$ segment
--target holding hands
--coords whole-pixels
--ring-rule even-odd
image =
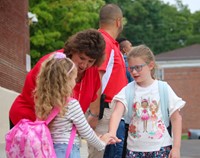
[[[111,144],[115,144],[121,142],[121,140],[117,138],[117,137],[110,134],[111,133],[107,133],[103,135],[101,135],[99,136],[101,140],[107,144],[107,145]]]

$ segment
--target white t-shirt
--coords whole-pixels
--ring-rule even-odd
[[[158,82],[156,79],[150,86],[146,87],[141,87],[135,83],[134,101],[131,109],[128,109],[125,93],[125,86],[113,99],[111,105],[114,106],[114,104],[117,100],[122,102],[125,107],[125,112],[124,114],[128,112],[128,110],[132,110],[132,115],[131,122],[129,125],[129,129],[127,141],[127,148],[132,151],[145,152],[158,151],[162,147],[167,146],[172,144],[172,140],[166,128],[162,117],[160,99],[158,86]],[[181,109],[185,105],[185,101],[178,97],[169,85],[167,84],[169,99],[169,115],[171,116],[177,109]]]

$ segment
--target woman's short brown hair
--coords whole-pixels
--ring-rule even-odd
[[[99,31],[95,29],[90,29],[82,31],[81,31],[70,37],[65,44],[64,49],[64,53],[65,53],[67,57],[71,58],[72,54],[75,53],[84,53],[89,57],[96,60],[94,64],[98,66],[103,62],[105,54],[105,42],[103,37]]]

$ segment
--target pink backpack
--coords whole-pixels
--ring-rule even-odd
[[[58,114],[59,110],[58,108],[54,108],[48,117],[46,121],[41,121],[35,120],[37,121],[33,122],[27,119],[23,119],[16,124],[6,135],[6,152],[7,158],[56,158],[55,149],[54,151],[53,142],[51,136],[50,131],[47,125],[52,121],[54,117]],[[74,138],[76,133],[76,129],[73,125],[72,131],[68,145],[66,156],[67,157],[69,156],[73,143]]]

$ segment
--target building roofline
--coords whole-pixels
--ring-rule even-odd
[[[156,63],[158,66],[158,68],[176,68],[191,67],[200,67],[200,60],[175,60],[173,61],[157,61]]]

